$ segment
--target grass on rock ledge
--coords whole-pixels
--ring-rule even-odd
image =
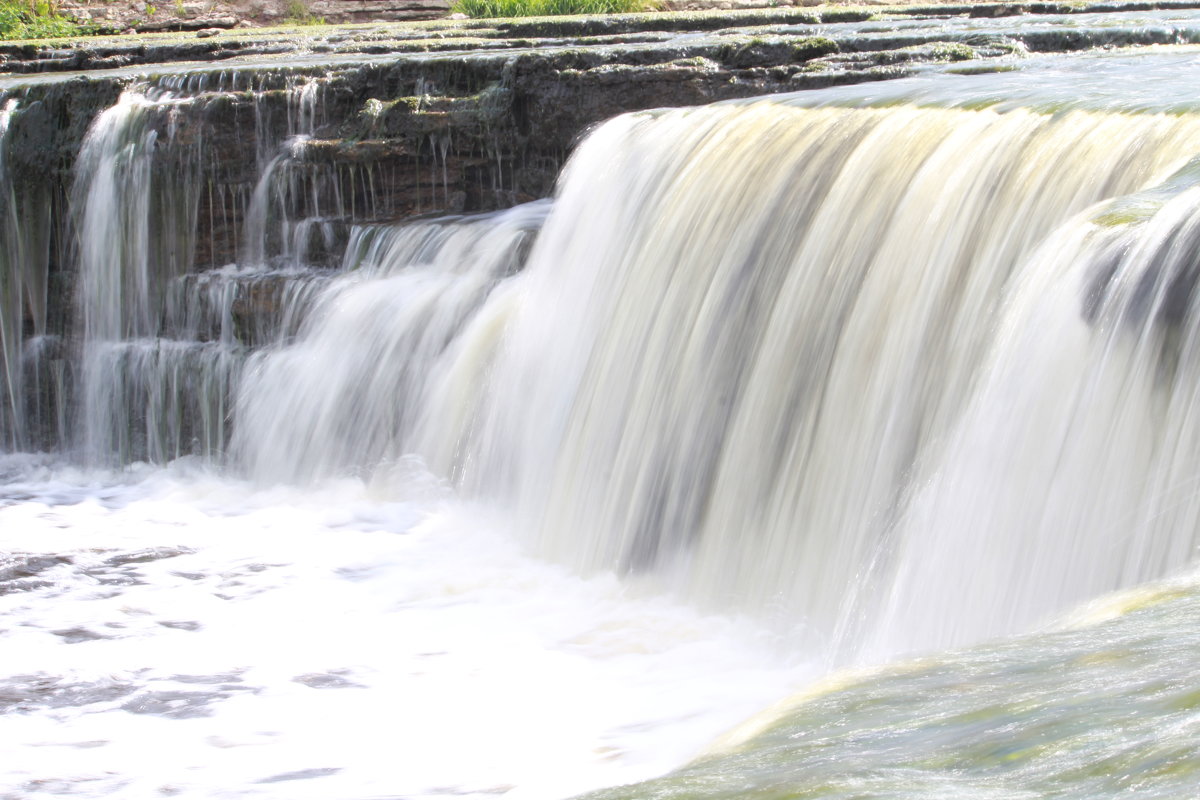
[[[625,13],[648,11],[658,7],[658,3],[653,0],[458,0],[451,10],[456,13],[461,13],[473,18],[492,18]]]
[[[0,0],[0,40],[69,37],[89,32],[82,26],[70,19],[59,14],[56,4],[42,0]]]

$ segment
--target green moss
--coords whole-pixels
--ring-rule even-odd
[[[672,66],[703,69],[710,70],[718,68],[717,62],[702,56],[691,57],[675,59],[669,62]]]
[[[411,114],[420,112],[429,101],[429,97],[411,96],[404,96],[386,100],[380,100],[376,98],[368,99],[358,113],[365,120],[377,120],[391,113]]]
[[[949,68],[945,70],[948,74],[967,75],[972,75],[998,73],[1015,71],[1017,67],[1013,65],[1003,64],[997,65],[986,64],[977,66]]]
[[[838,52],[839,48],[834,40],[823,37],[810,37],[795,41],[792,45],[791,60],[795,62],[804,62]]]
[[[311,10],[305,0],[288,0],[285,11],[285,23],[295,25],[325,25],[325,19],[312,14]]]
[[[722,37],[722,41],[712,55],[727,67],[738,69],[779,66],[790,63],[801,63],[839,51],[838,45],[832,40],[822,37],[811,37],[800,39],[773,37],[730,36]]]
[[[876,10],[848,7],[842,8],[821,9],[820,14],[820,21],[827,24],[853,22],[863,22],[878,18],[879,14]]]
[[[452,8],[454,13],[461,13],[474,18],[498,18],[627,13],[644,11],[657,6],[652,0],[458,0]]]
[[[931,60],[940,61],[966,61],[976,58],[976,54],[973,48],[960,42],[940,42],[933,45],[930,50]]]
[[[731,67],[742,68],[761,65],[764,61],[761,51],[765,42],[759,37],[733,36],[719,48],[716,54],[721,63]]]

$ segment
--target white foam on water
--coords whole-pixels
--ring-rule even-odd
[[[0,526],[7,554],[63,559],[22,580],[49,585],[0,583],[0,702],[7,707],[0,725],[0,787],[14,798],[57,792],[80,796],[313,798],[483,796],[550,798],[659,774],[690,758],[715,736],[798,683],[804,673],[781,662],[767,634],[743,620],[706,616],[603,576],[584,579],[520,553],[500,516],[453,501],[424,479],[410,480],[402,499],[376,497],[358,482],[331,483],[311,490],[261,489],[183,469],[134,473],[124,479],[25,467],[5,488]]]

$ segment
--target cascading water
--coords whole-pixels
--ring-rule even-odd
[[[438,390],[439,380],[466,381],[455,400],[468,403],[477,390],[480,357],[467,357],[466,375],[442,377],[444,361],[453,361],[461,350],[458,339],[470,340],[489,313],[480,311],[499,281],[519,269],[526,245],[546,214],[545,204],[531,204],[485,219],[445,220],[396,228],[359,228],[352,233],[342,276],[323,291],[295,345],[279,351],[267,350],[252,360],[241,394],[236,444],[251,472],[269,479],[306,480],[376,467],[414,453],[418,426],[452,421],[456,428],[465,424],[464,413],[445,402]],[[496,324],[485,321],[481,325],[495,334]]]
[[[23,395],[20,364],[21,323],[23,319],[22,296],[22,283],[19,278],[25,271],[17,269],[26,261],[20,252],[12,252],[12,246],[5,248],[5,260],[0,266],[0,280],[4,280],[2,296],[3,308],[0,312],[0,357],[3,367],[4,383],[3,424],[0,428],[5,434],[10,446],[14,445],[15,432],[23,427]],[[5,142],[16,101],[7,100],[0,114],[0,184],[6,196],[0,197],[6,221],[5,242],[14,242],[16,214],[11,209],[14,203],[5,165]]]
[[[1135,585],[1179,569],[1196,558],[1199,507],[1196,489],[1196,326],[1192,304],[1196,289],[1200,196],[1194,159],[1161,185],[1105,203],[1060,229],[1024,267],[975,397],[951,436],[942,459],[914,500],[891,567],[896,572],[880,639],[928,645],[963,640],[981,631],[1018,629],[1046,613],[1119,586]],[[944,609],[961,597],[973,598],[952,614]],[[953,566],[971,563],[970,574]]]
[[[938,654],[864,682],[844,673],[695,769],[646,792],[751,796],[838,785],[828,796],[958,794],[979,768],[983,796],[1098,796],[1088,765],[1118,756],[1090,751],[1076,721],[1044,722],[1069,687],[1059,662],[1076,665],[1105,690],[1087,703],[1108,721],[1108,697],[1129,697],[1141,716],[1129,771],[1174,788],[1179,771],[1157,772],[1150,721],[1171,721],[1184,754],[1200,751],[1191,696],[1180,687],[1180,616],[1196,604],[1193,582],[1143,586],[1184,569],[1197,554],[1195,247],[1200,238],[1200,118],[1185,109],[1045,104],[1022,95],[1038,75],[995,77],[996,99],[922,94],[950,76],[933,76],[887,96],[862,89],[619,117],[592,132],[571,158],[554,199],[488,214],[392,220],[402,209],[379,173],[333,162],[319,78],[270,79],[284,118],[271,118],[253,80],[181,78],[134,85],[92,123],[73,176],[76,318],[62,347],[78,360],[77,435],[91,463],[188,460],[83,475],[29,456],[4,456],[0,516],[14,540],[0,583],[12,643],[14,725],[0,743],[36,752],[11,771],[22,798],[55,775],[96,795],[204,797],[234,785],[241,796],[556,796],[663,773],[736,721],[815,673],[919,651]],[[47,343],[45,234],[18,235],[7,212],[0,287],[5,441],[16,452],[28,437],[29,355]],[[209,120],[230,112],[229,87],[254,104],[253,176],[213,172]],[[1110,589],[1142,587],[1077,626],[950,655],[942,649],[1024,631]],[[0,208],[42,208],[15,191],[2,155],[16,102],[0,112]],[[1056,772],[1050,745],[1007,751],[1003,732],[1039,741],[1056,725],[1072,754]],[[996,722],[992,750],[950,753],[944,739],[968,740],[976,720]],[[814,779],[830,768],[819,742],[838,740],[833,762],[873,764],[870,775]],[[446,141],[432,137],[431,183],[449,200]],[[1005,759],[1030,765],[1004,794],[985,780]],[[168,743],[169,755],[145,767],[148,741]],[[914,752],[893,746],[909,730]]]
[[[934,543],[939,525],[962,531],[968,551],[981,533],[958,514],[926,519],[917,511],[932,493],[958,503],[967,491],[920,489],[927,481],[960,480],[966,473],[943,455],[974,390],[1004,392],[981,386],[982,368],[1022,293],[1023,275],[1051,272],[1036,248],[1050,233],[1098,201],[1143,189],[1200,150],[1200,127],[1194,119],[1160,115],[1044,114],[930,109],[791,109],[772,103],[628,117],[605,126],[577,153],[526,271],[479,315],[487,321],[461,334],[467,351],[499,354],[457,362],[445,345],[469,315],[454,291],[414,269],[392,288],[379,280],[330,291],[302,345],[265,356],[258,378],[244,389],[246,450],[253,473],[266,478],[312,477],[415,452],[470,491],[518,505],[518,529],[531,532],[535,550],[589,571],[655,572],[709,608],[749,610],[796,627],[797,645],[839,660],[856,657],[862,638],[877,639],[883,593],[894,574],[916,568],[926,611],[894,631],[890,652],[955,643],[1020,628],[1071,602],[1177,568],[1192,556],[1188,545],[1135,570],[1124,548],[1100,548],[1073,581],[1062,581],[1063,558],[1038,559],[1044,574],[1029,575],[1023,555],[1042,539],[1078,549],[1077,525],[1055,520],[1052,508],[1031,502],[1032,463],[1012,472],[1018,484],[1007,501],[983,475],[964,478],[1027,520],[1015,525],[1000,508],[989,511],[1012,551],[989,566],[1002,574],[990,590],[975,571],[946,595],[928,590],[932,581],[955,582],[949,565],[969,557]],[[443,250],[432,269],[445,280],[475,257]],[[1079,480],[1050,454],[1034,484]],[[489,264],[468,290],[475,306],[498,272]],[[1081,284],[1064,312],[1085,333]],[[988,598],[965,604],[962,621],[946,608],[952,596]],[[1030,584],[1016,603],[1002,592],[1020,577]],[[1132,489],[1126,480],[1104,489],[1113,504]],[[429,396],[431,380],[449,381],[457,391]],[[1030,407],[1046,402],[1036,381]],[[966,428],[994,437],[996,424]],[[915,635],[923,623],[945,635]],[[346,341],[366,342],[349,356]],[[907,556],[913,547],[941,552]]]
[[[154,99],[130,91],[97,119],[83,145],[78,165],[73,201],[78,212],[79,308],[83,331],[83,424],[86,451],[95,460],[135,458],[142,451],[157,459],[179,456],[180,411],[172,401],[178,396],[169,385],[160,396],[162,370],[185,369],[190,375],[206,372],[205,358],[178,364],[175,356],[190,348],[165,345],[158,337],[162,287],[189,272],[197,202],[196,183],[186,171],[167,184],[153,179],[153,159],[159,133],[159,113],[169,115],[181,101],[169,95]],[[143,417],[141,427],[130,418]],[[140,447],[132,441],[145,437]]]
[[[145,458],[161,462],[189,454],[216,456],[225,450],[233,394],[243,368],[247,348],[272,343],[296,326],[283,320],[302,308],[322,276],[308,271],[308,232],[321,232],[327,249],[333,248],[333,221],[348,215],[338,191],[337,171],[290,169],[319,122],[320,81],[289,81],[282,129],[255,105],[255,138],[261,175],[245,206],[240,263],[196,275],[193,262],[199,214],[217,215],[213,193],[222,195],[221,219],[230,215],[222,188],[201,177],[213,156],[197,123],[220,92],[205,80],[172,79],[130,88],[94,122],[81,148],[73,189],[80,282],[79,315],[83,332],[81,430],[84,450],[95,463]],[[242,314],[249,319],[240,326],[234,309],[254,304],[284,308],[282,314]],[[333,204],[321,202],[331,187]]]
[[[330,218],[336,219],[346,214],[335,178],[306,166],[303,161],[306,145],[316,129],[320,97],[320,82],[311,80],[288,93],[288,137],[283,147],[259,147],[258,156],[260,175],[246,215],[246,239],[240,259],[243,264],[257,266],[267,265],[270,256],[276,256],[291,266],[298,267],[308,263],[309,240],[315,232],[320,236],[327,250],[333,250],[333,233]],[[259,142],[270,141],[260,119],[256,118]],[[323,209],[325,198],[330,198],[332,209]]]

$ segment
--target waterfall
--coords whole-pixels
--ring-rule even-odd
[[[222,357],[211,358],[195,348],[162,343],[160,313],[164,287],[190,271],[199,188],[190,168],[196,156],[185,147],[180,172],[165,179],[155,175],[155,155],[160,135],[170,136],[172,115],[191,100],[164,93],[151,96],[128,90],[95,121],[81,149],[72,198],[77,217],[79,264],[79,312],[83,333],[82,383],[83,399],[81,412],[86,451],[93,460],[176,457],[186,451],[179,397],[171,379],[161,380],[162,372],[198,374],[201,383],[210,384],[223,369]],[[209,448],[219,435],[207,427],[200,434]]]
[[[832,7],[482,23],[452,20],[277,35],[271,31],[8,44],[0,54],[0,749],[0,797],[475,798],[594,800],[825,797],[1101,800],[1193,797],[1200,782],[1200,318],[1200,43],[1200,5],[1170,3],[937,7],[938,14]]]
[[[61,396],[62,376],[50,356],[58,350],[58,338],[48,333],[47,318],[51,203],[47,187],[22,184],[15,180],[7,163],[8,137],[12,121],[19,112],[19,100],[0,93],[0,220],[0,358],[0,443],[15,450],[28,447],[34,431],[46,424],[45,416],[59,413],[54,407]]]
[[[444,222],[406,229],[386,259],[376,255],[325,291],[296,346],[258,356],[254,379],[243,386],[238,437],[245,464],[261,478],[294,480],[382,467],[413,451],[464,491],[511,507],[533,550],[588,572],[608,570],[645,575],[711,609],[745,611],[777,622],[796,646],[838,662],[950,644],[1014,630],[1094,593],[1161,575],[1192,558],[1194,525],[1185,434],[1192,407],[1187,302],[1194,280],[1188,254],[1191,184],[1179,176],[1154,189],[1200,149],[1200,123],[1177,115],[891,108],[804,108],[762,103],[623,116],[594,132],[574,156],[523,273],[508,278],[518,221]],[[1099,227],[1109,237],[1085,247],[1080,232],[1124,213],[1134,221]],[[1182,181],[1190,190],[1160,200]]]
[[[65,418],[63,350],[77,358],[76,437],[90,462],[113,463],[201,455],[270,484],[354,475],[381,485],[416,461],[467,497],[500,507],[532,551],[587,574],[614,571],[723,612],[751,614],[772,623],[793,646],[836,662],[877,658],[1018,630],[1085,597],[1170,573],[1195,556],[1192,305],[1200,122],[1195,115],[898,102],[848,107],[785,99],[623,115],[592,131],[571,158],[553,199],[494,213],[407,218],[377,167],[337,160],[319,78],[291,76],[260,93],[235,75],[213,83],[193,77],[135,84],[94,120],[77,159],[70,196],[77,277],[75,321],[59,341],[46,325],[47,232],[9,230],[2,248],[0,428],[9,447],[26,447],[31,385],[58,381],[36,414]],[[216,168],[209,117],[226,113],[232,86],[254,107],[253,174],[231,177]],[[15,102],[0,111],[0,206],[50,208],[15,189],[3,157]],[[431,140],[432,161],[419,170],[450,207],[445,142]]]
[[[84,453],[91,462],[165,461],[189,454],[219,457],[228,445],[232,399],[249,349],[274,343],[297,326],[284,320],[303,305],[323,276],[309,269],[305,231],[323,231],[328,250],[334,246],[331,224],[320,209],[324,186],[306,183],[299,190],[293,175],[281,187],[277,174],[316,129],[321,113],[320,81],[285,75],[282,120],[267,113],[269,92],[250,82],[259,177],[229,238],[242,242],[241,262],[197,273],[195,259],[200,214],[208,212],[207,228],[214,236],[228,217],[239,217],[236,191],[232,209],[226,204],[228,189],[214,181],[212,163],[219,157],[210,144],[206,115],[224,96],[224,76],[215,88],[204,75],[167,78],[129,88],[93,122],[82,145],[71,190],[79,279],[78,321],[82,332],[81,380],[78,431]],[[220,249],[210,240],[210,257]],[[236,73],[229,88],[240,87]],[[338,196],[335,214],[343,213]]]
[[[963,476],[946,452],[974,398],[994,390],[984,366],[1011,345],[1005,327],[1029,299],[1025,276],[1062,270],[1042,249],[1094,203],[1144,190],[1198,151],[1200,125],[1180,116],[944,110],[930,108],[802,109],[765,103],[624,117],[594,134],[574,158],[524,276],[520,299],[491,374],[489,394],[471,436],[464,487],[514,504],[536,550],[583,569],[649,573],[707,607],[774,617],[801,646],[837,659],[856,658],[867,640],[881,635],[883,594],[929,555],[907,555],[910,541],[936,549],[936,525],[954,527],[968,544],[976,533],[962,516],[921,519],[931,484]],[[901,630],[889,651],[957,642],[1014,629],[1063,604],[1185,563],[1192,550],[1178,547],[1151,568],[1111,574],[1125,554],[1105,550],[1086,577],[1062,581],[1060,559],[1038,564],[1040,586],[1019,603],[978,585],[967,550],[915,578],[932,607],[919,614],[944,632],[932,637]],[[1001,533],[1012,556],[997,587],[1032,575],[1018,556],[1041,536],[1035,526],[1012,524]],[[993,450],[963,445],[986,473],[971,477],[977,492],[989,493],[1008,476]],[[1089,336],[1101,335],[1083,312],[1090,284],[1077,284],[1065,310]],[[1052,526],[1050,511],[1018,489],[1001,501]],[[1052,447],[1036,453],[1053,476],[1066,469]],[[1029,405],[1038,407],[1055,384],[1031,381]],[[1084,532],[1057,531],[1055,541],[1077,540]],[[957,592],[929,592],[930,583],[954,584]],[[1159,417],[1142,415],[1137,425],[1161,426]],[[1075,486],[1071,502],[1085,502],[1085,486]],[[1120,527],[1137,529],[1142,519],[1132,514]],[[952,504],[962,489],[946,488],[944,499]],[[1047,339],[1044,353],[1067,344]],[[1097,430],[1092,449],[1107,446]]]

